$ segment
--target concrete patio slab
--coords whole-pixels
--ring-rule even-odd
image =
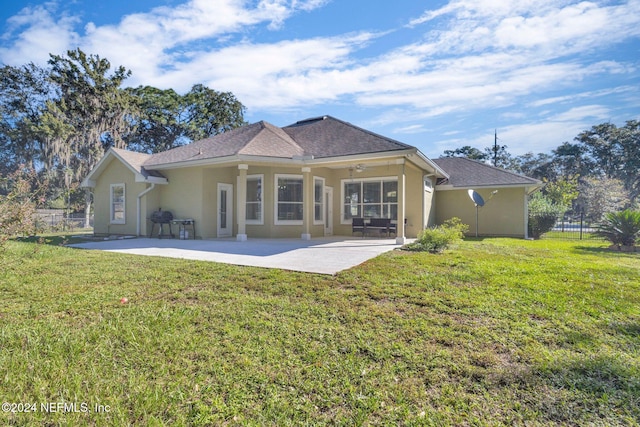
[[[233,239],[195,240],[186,240],[143,238],[101,241],[69,245],[76,248],[100,250],[132,254],[209,261],[238,265],[281,269],[326,274],[333,274],[360,264],[378,255],[402,246],[395,243],[395,239],[361,239],[336,236],[309,240],[293,239],[250,239],[241,243]]]

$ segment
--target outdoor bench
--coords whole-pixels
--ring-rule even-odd
[[[391,223],[391,219],[387,218],[371,218],[369,222],[366,226],[366,230],[377,230],[380,234],[385,233],[389,236],[390,234],[392,224]],[[395,234],[395,224],[393,228]]]

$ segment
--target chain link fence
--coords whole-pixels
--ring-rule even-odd
[[[49,209],[36,211],[36,224],[39,229],[50,231],[72,231],[81,229],[85,230],[93,228],[93,215],[90,215],[87,224],[87,219],[85,213],[71,213],[67,214],[64,210]]]

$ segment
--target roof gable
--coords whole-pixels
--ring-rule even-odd
[[[433,160],[436,164],[449,174],[449,179],[444,183],[457,188],[489,187],[502,186],[537,186],[542,183],[538,180],[521,175],[477,161],[460,157],[447,157]]]
[[[221,158],[239,155],[246,155],[290,158],[294,156],[303,154],[302,148],[297,145],[295,141],[279,128],[264,121],[245,126],[182,146],[153,155],[144,163],[144,167],[159,167],[170,164]]]
[[[93,182],[94,178],[98,177],[102,172],[112,161],[117,160],[123,164],[134,174],[136,182],[167,183],[166,179],[163,175],[156,171],[145,169],[143,165],[152,155],[142,153],[129,151],[124,149],[110,148],[107,152],[84,180],[81,184],[82,187],[94,187],[95,183]]]
[[[304,150],[285,132],[281,129],[269,123],[262,121],[262,128],[254,138],[244,145],[238,152],[238,154],[261,156],[289,158],[296,156],[300,156],[304,154]]]

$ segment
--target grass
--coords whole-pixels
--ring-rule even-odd
[[[47,245],[10,241],[0,260],[0,394],[3,402],[37,404],[36,413],[0,412],[1,425],[372,425],[639,425],[640,403],[640,254],[609,253],[602,242],[525,241],[508,239],[469,240],[442,254],[391,252],[334,277],[209,263],[77,250],[55,246],[64,239],[58,236]],[[76,403],[57,412],[43,411],[41,404]]]

